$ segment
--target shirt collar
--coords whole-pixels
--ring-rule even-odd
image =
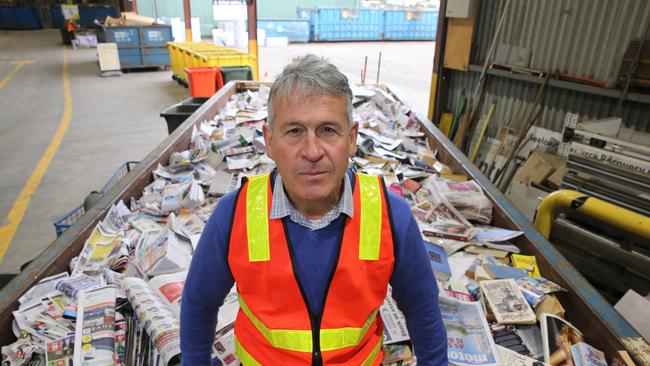
[[[352,218],[354,214],[353,196],[349,174],[347,172],[344,177],[344,182],[343,193],[339,201],[336,206],[321,218],[316,220],[311,220],[295,209],[289,200],[284,189],[281,176],[277,173],[273,187],[273,191],[271,207],[270,219],[280,219],[288,216],[295,222],[310,229],[315,230],[328,226],[333,221],[337,219],[342,213]]]

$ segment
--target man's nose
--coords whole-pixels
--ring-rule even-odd
[[[303,143],[302,157],[311,162],[316,162],[320,160],[324,155],[324,150],[321,142],[315,132],[309,131]]]

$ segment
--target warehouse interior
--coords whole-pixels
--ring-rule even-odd
[[[219,201],[280,165],[268,156],[264,137],[269,89],[284,67],[310,53],[331,63],[349,80],[359,136],[348,166],[354,174],[382,176],[384,189],[408,203],[423,240],[439,294],[437,302],[447,334],[446,361],[452,365],[528,365],[539,364],[650,365],[650,101],[650,4],[642,0],[412,0],[318,0],[277,2],[269,0],[0,0],[0,153],[7,158],[0,171],[0,311],[2,365],[81,364],[174,365],[183,363],[181,295],[194,255],[205,240],[201,235]],[[365,360],[371,364],[414,365],[428,354],[413,346],[419,333],[389,290],[380,308],[383,346]],[[213,365],[264,364],[270,361],[241,344],[235,322],[255,311],[241,305],[245,296],[233,290],[222,303],[210,357]],[[91,318],[94,305],[102,307],[101,328]],[[150,316],[158,310],[169,314],[162,325]],[[553,332],[569,334],[560,342]]]

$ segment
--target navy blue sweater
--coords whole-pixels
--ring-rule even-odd
[[[394,229],[395,263],[390,282],[393,288],[393,297],[406,318],[407,326],[419,365],[447,365],[447,339],[438,304],[438,289],[426,253],[421,235],[407,203],[393,192],[388,192]],[[181,351],[184,365],[210,365],[212,347],[219,308],[234,283],[227,261],[228,235],[230,222],[234,208],[236,195],[232,192],[221,198],[205,227],[189,270],[182,299],[181,316]],[[284,218],[295,259],[296,271],[310,306],[316,312],[320,312],[328,276],[334,264],[339,234],[343,227],[346,216],[342,215],[327,227],[313,231],[295,223],[288,217]]]

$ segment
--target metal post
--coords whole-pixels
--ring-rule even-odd
[[[259,80],[259,64],[258,55],[257,32],[257,23],[256,4],[256,0],[247,0],[248,22],[248,51],[249,55],[253,58],[253,80]]]
[[[191,15],[190,0],[183,0],[184,10],[185,21],[186,39],[187,42],[192,42],[191,17]]]

